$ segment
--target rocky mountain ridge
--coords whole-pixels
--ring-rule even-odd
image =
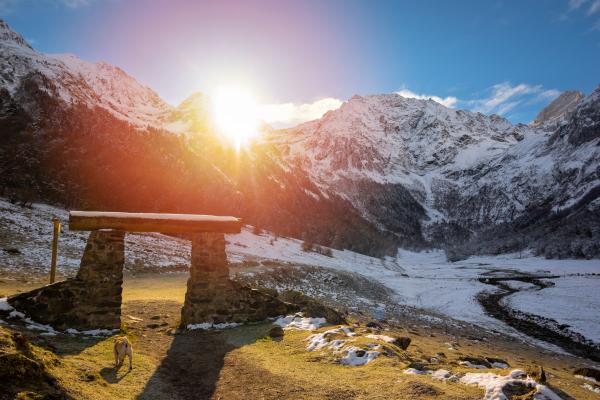
[[[240,156],[222,147],[213,132],[208,97],[195,93],[175,109],[161,100],[159,96],[116,67],[82,61],[73,56],[45,55],[37,52],[2,21],[0,25],[0,120],[4,139],[0,154],[0,167],[4,173],[0,188],[3,194],[24,191],[30,196],[86,208],[120,208],[130,210],[231,213],[280,233],[339,248],[347,248],[375,255],[393,252],[399,246],[412,248],[443,247],[464,253],[516,251],[529,246],[548,256],[594,257],[600,255],[600,223],[597,216],[600,181],[599,154],[600,90],[582,100],[579,92],[567,92],[549,105],[532,125],[514,124],[499,116],[452,109],[430,100],[405,98],[397,94],[355,96],[321,118],[284,131],[266,128],[263,138]],[[549,236],[561,242],[548,244]]]

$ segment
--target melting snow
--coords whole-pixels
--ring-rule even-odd
[[[314,330],[328,323],[325,318],[320,318],[304,317],[300,315],[288,315],[290,316],[280,317],[273,323],[285,329]]]
[[[239,326],[242,324],[238,323],[222,323],[216,324],[208,322],[204,322],[206,323],[189,324],[187,325],[187,329],[192,330],[203,330],[218,329],[216,330],[234,328]]]
[[[513,370],[509,375],[505,376],[489,373],[466,373],[460,380],[461,383],[473,385],[477,385],[485,390],[484,400],[508,400],[504,394],[503,389],[512,384],[523,384],[536,389],[535,399],[554,400],[560,400],[562,399],[547,387],[538,383],[530,377],[526,377],[525,371],[520,370]]]
[[[348,347],[343,350],[347,353],[340,359],[340,363],[344,365],[359,366],[364,365],[368,363],[379,356],[381,352],[373,351],[366,351],[361,349],[357,347]]]

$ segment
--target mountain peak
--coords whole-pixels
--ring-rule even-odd
[[[560,121],[563,117],[572,112],[585,96],[584,93],[577,91],[566,91],[562,93],[538,114],[531,125],[537,126],[549,123],[555,123]]]
[[[0,19],[0,42],[11,42],[21,47],[24,47],[28,49],[33,50],[30,44],[18,33],[11,28],[4,20]]]

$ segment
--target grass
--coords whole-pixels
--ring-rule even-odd
[[[217,333],[190,332],[180,336],[146,326],[155,321],[151,316],[160,315],[160,320],[169,322],[168,329],[176,326],[184,296],[187,274],[151,275],[126,276],[123,293],[124,309],[122,331],[130,338],[134,348],[134,368],[130,373],[126,367],[115,372],[113,365],[112,338],[93,339],[60,335],[53,338],[38,338],[43,346],[53,352],[34,346],[34,353],[46,363],[47,369],[74,398],[95,400],[128,399],[172,399],[178,385],[188,385],[192,388],[176,397],[184,399],[203,398],[194,392],[195,386],[205,378],[202,374],[185,375],[187,369],[198,363],[208,362],[208,370],[214,371],[214,382],[210,382],[210,399],[379,399],[400,398],[423,399],[435,398],[454,399],[482,399],[482,391],[478,388],[457,383],[436,381],[429,376],[406,375],[401,371],[412,364],[432,369],[444,368],[454,372],[491,372],[504,374],[508,371],[492,369],[475,371],[459,365],[460,358],[466,356],[503,358],[514,368],[523,368],[534,363],[544,365],[550,384],[577,399],[593,399],[596,395],[582,388],[582,383],[573,377],[573,369],[586,363],[570,357],[544,353],[537,348],[526,347],[519,341],[501,336],[489,336],[476,341],[468,338],[466,333],[450,333],[444,329],[406,327],[383,333],[410,336],[413,341],[406,352],[380,341],[391,353],[390,357],[380,356],[366,366],[352,367],[334,363],[330,353],[306,351],[306,339],[311,332],[287,330],[283,340],[266,337],[270,324],[249,325]],[[5,293],[25,289],[23,284],[5,285]],[[180,353],[172,353],[176,342],[187,358],[179,364]],[[159,372],[171,374],[172,381],[163,379]],[[358,337],[358,345],[374,341]],[[440,358],[438,365],[430,362],[433,356]],[[128,319],[126,315],[143,318],[139,321]],[[454,350],[449,350],[446,342],[452,342]],[[170,359],[171,364],[165,364],[165,359]]]
[[[113,351],[113,338],[108,338],[99,341],[76,354],[63,355],[60,366],[49,369],[52,374],[58,378],[59,383],[64,387],[68,388],[68,392],[76,398],[93,400],[120,399],[134,399],[142,392],[148,380],[152,377],[158,366],[156,360],[141,354],[136,354],[134,368],[130,373],[127,367],[122,367],[117,371],[113,368],[114,364]]]

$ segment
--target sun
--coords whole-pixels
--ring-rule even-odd
[[[258,113],[258,106],[256,100],[252,94],[240,87],[234,86],[221,86],[215,92],[213,98],[213,106],[215,122],[217,130],[234,144],[239,151],[241,146],[246,145],[255,137],[258,135],[259,122]]]

